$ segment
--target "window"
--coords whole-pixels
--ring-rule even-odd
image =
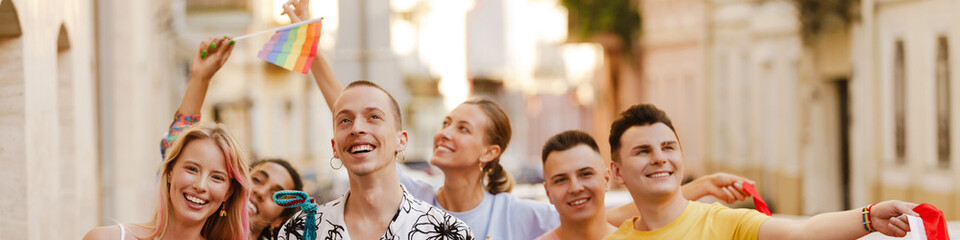
[[[895,44],[893,76],[894,114],[895,140],[895,151],[896,163],[901,164],[905,163],[906,159],[906,147],[905,100],[905,77],[906,77],[904,45],[902,41],[897,41]]]
[[[947,39],[942,36],[938,38],[935,74],[936,79],[937,123],[937,134],[938,166],[942,168],[948,168],[951,156],[950,142],[950,100],[950,82],[949,55]]]

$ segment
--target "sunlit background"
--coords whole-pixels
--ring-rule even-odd
[[[564,130],[577,129],[591,133],[599,142],[605,158],[609,159],[609,125],[619,112],[637,103],[654,103],[672,117],[683,145],[688,179],[722,171],[753,178],[775,214],[800,217],[858,207],[888,199],[932,203],[945,212],[948,220],[960,221],[960,154],[951,154],[960,147],[960,98],[956,98],[960,48],[959,0],[497,0],[311,0],[313,18],[325,17],[319,49],[343,84],[362,79],[377,82],[399,99],[410,141],[403,167],[414,177],[442,185],[442,173],[429,164],[433,136],[448,111],[469,98],[481,96],[496,100],[507,110],[515,132],[502,162],[519,183],[513,193],[521,197],[544,200],[539,152],[545,139]],[[279,0],[159,0],[155,1],[71,0],[0,0],[0,235],[0,239],[77,239],[93,226],[149,220],[153,211],[160,142],[186,89],[191,59],[201,41],[210,37],[242,35],[288,24]],[[306,180],[306,189],[323,201],[337,197],[347,189],[346,173],[330,168],[331,114],[311,76],[285,70],[254,57],[270,34],[239,41],[229,61],[215,76],[203,107],[203,120],[225,123],[253,159],[282,158],[294,163]],[[630,201],[624,190],[616,186],[607,199],[612,204]],[[734,206],[751,207],[750,201]]]

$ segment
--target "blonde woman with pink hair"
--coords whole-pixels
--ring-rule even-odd
[[[249,194],[247,163],[235,140],[222,125],[201,124],[185,131],[170,149],[160,169],[159,184],[159,205],[152,221],[142,224],[121,224],[96,228],[88,232],[84,239],[173,239],[245,239],[249,237],[247,205]]]
[[[248,239],[250,234],[247,207],[250,195],[249,176],[246,157],[239,145],[222,124],[198,124],[183,131],[166,151],[164,160],[160,166],[158,193],[159,197],[158,205],[152,221],[141,224],[121,224],[96,228],[89,231],[83,239],[166,239]],[[212,49],[213,54],[223,53],[226,47]],[[217,45],[224,46],[228,39],[215,40]],[[203,47],[209,46],[211,42],[205,42]]]

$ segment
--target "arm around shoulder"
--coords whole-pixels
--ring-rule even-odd
[[[620,226],[624,222],[629,219],[635,216],[639,216],[640,214],[633,202],[631,202],[612,208],[606,209],[606,215],[608,224],[615,226]]]

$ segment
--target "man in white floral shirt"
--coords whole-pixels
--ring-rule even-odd
[[[334,105],[334,138],[332,142],[335,159],[331,159],[332,167],[337,168],[340,163],[347,169],[350,189],[340,198],[320,206],[314,214],[314,229],[305,229],[308,214],[301,212],[287,222],[279,232],[278,239],[297,240],[304,239],[304,231],[315,231],[317,239],[452,239],[473,240],[472,232],[466,224],[445,212],[411,196],[399,182],[396,169],[397,160],[407,145],[407,133],[401,129],[401,119],[399,106],[392,96],[376,84],[366,81],[358,81],[350,84],[345,88]]]
[[[404,194],[400,206],[385,232],[379,239],[473,239],[469,228],[460,220],[433,206],[415,198],[404,189]],[[317,239],[351,239],[350,235],[357,235],[346,231],[344,218],[344,203],[349,197],[349,193],[340,198],[320,206],[316,213],[316,233]],[[304,221],[306,221],[306,213],[300,212],[285,224],[279,235],[278,239],[304,239],[303,235]]]

